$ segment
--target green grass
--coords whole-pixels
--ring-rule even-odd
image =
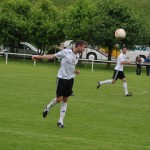
[[[38,62],[34,68],[32,61],[17,61],[9,60],[6,66],[4,59],[0,58],[0,149],[3,150],[78,150],[146,150],[150,149],[150,102],[150,77],[147,77],[144,68],[141,76],[135,76],[135,67],[125,67],[125,71],[128,81],[128,89],[133,92],[133,97],[125,97],[122,86],[121,81],[117,81],[116,85],[103,85],[98,91],[96,88],[97,81],[111,78],[114,69],[105,70],[105,65],[95,65],[92,73],[90,65],[76,67],[81,70],[81,74],[75,78],[74,90],[75,96],[69,99],[67,113],[64,121],[65,125],[65,129],[61,129],[56,126],[56,123],[59,117],[59,104],[54,107],[45,119],[42,118],[42,112],[45,106],[51,99],[55,97],[56,79],[56,75],[59,68],[58,64],[43,62]]]

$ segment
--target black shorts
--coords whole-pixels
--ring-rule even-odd
[[[74,82],[74,78],[68,80],[66,79],[57,78],[57,86],[56,93],[57,97],[61,96],[68,97],[72,95],[73,91],[72,90]]]
[[[121,79],[125,78],[125,75],[123,71],[114,70],[113,77],[112,76],[113,80],[117,80],[118,78]]]

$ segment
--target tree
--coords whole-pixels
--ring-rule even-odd
[[[30,15],[31,4],[25,0],[20,0],[12,1],[14,0],[11,0],[3,2],[0,11],[0,28],[3,30],[0,30],[0,40],[5,46],[9,46],[11,52],[14,52],[14,46],[19,44],[20,41],[26,41],[28,38],[28,27],[30,24],[29,20],[28,19]]]
[[[64,31],[66,35],[66,38],[69,39],[75,40],[82,39],[88,41],[90,34],[88,31],[89,31],[90,26],[92,17],[93,17],[94,6],[90,0],[78,0],[77,3],[67,9],[64,14]]]
[[[143,34],[142,34],[144,30],[142,24],[131,12],[128,8],[114,1],[108,0],[104,0],[98,1],[96,5],[94,4],[89,0],[78,0],[76,4],[68,10],[67,11],[64,21],[65,21],[65,27],[64,31],[67,36],[68,39],[76,40],[78,39],[82,39],[86,40],[89,44],[94,45],[105,47],[108,47],[108,60],[111,60],[111,55],[115,44],[119,42],[123,42],[129,48],[130,48],[136,44],[143,44],[144,41]],[[117,28],[122,28],[126,30],[127,34],[127,36],[123,41],[119,41],[115,38],[114,34],[116,29],[119,29]]]
[[[97,9],[95,10],[95,14],[91,21],[92,23],[90,32],[92,33],[91,38],[92,43],[106,47],[108,47],[108,60],[111,60],[111,56],[114,45],[121,41],[117,41],[114,36],[115,30],[119,28],[123,28],[127,32],[127,36],[122,42],[124,43],[130,48],[136,44],[141,43],[141,44],[145,41],[143,41],[139,38],[141,37],[143,28],[141,22],[137,20],[128,8],[114,1],[108,0],[102,0],[102,2],[98,2],[97,5]]]
[[[32,9],[31,16],[32,24],[30,30],[31,37],[30,38],[35,44],[36,42],[37,47],[42,50],[42,53],[45,53],[44,52],[47,47],[55,45],[59,43],[65,37],[62,31],[62,27],[61,23],[60,14],[59,14],[57,9],[56,8],[50,0],[46,0],[42,1],[39,1],[35,3]]]

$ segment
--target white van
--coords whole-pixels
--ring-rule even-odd
[[[82,59],[97,60],[108,60],[108,58],[107,54],[105,54],[99,50],[97,49],[92,48],[88,46],[82,54],[81,57]],[[63,43],[60,44],[63,45],[63,48],[71,48],[75,45],[74,44],[73,40],[68,40]]]
[[[130,50],[128,50],[126,54],[126,58],[128,61],[135,62],[137,56],[140,56],[143,60],[143,62],[145,58],[150,55],[150,47],[144,46],[138,46],[136,45],[132,51]]]
[[[82,54],[81,58],[83,59],[96,60],[108,60],[108,56],[100,51],[101,50],[92,49],[88,47],[86,49]]]

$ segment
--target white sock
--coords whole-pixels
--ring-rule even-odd
[[[105,84],[111,84],[112,82],[112,80],[106,80],[104,81],[100,81],[100,85]]]
[[[126,96],[128,94],[127,85],[126,81],[125,83],[124,81],[123,86],[125,94]]]
[[[57,104],[56,98],[52,99],[51,101],[47,106],[47,108],[48,110],[56,104]]]
[[[64,119],[67,108],[67,102],[63,102],[62,100],[60,108],[60,117],[58,122],[62,124],[63,124],[63,119]]]

